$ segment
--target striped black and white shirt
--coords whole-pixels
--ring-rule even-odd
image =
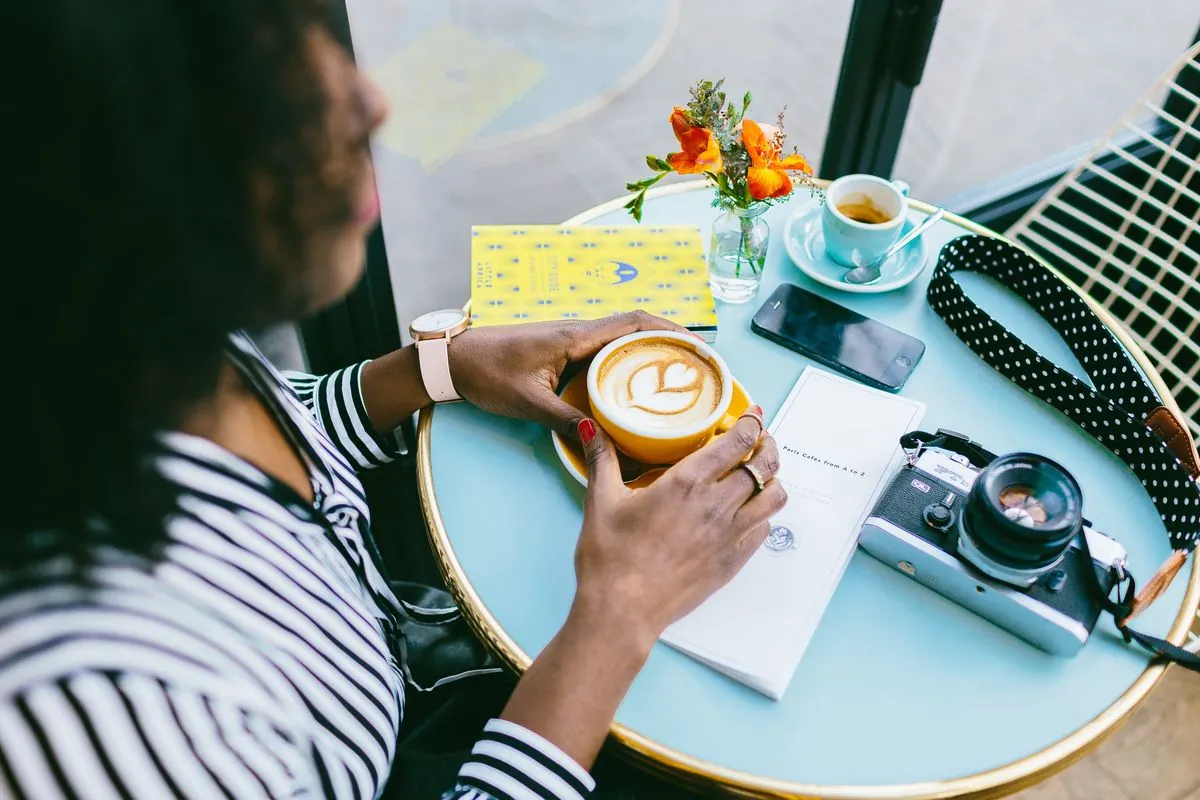
[[[115,550],[99,550],[90,587],[79,587],[63,564],[51,561],[19,583],[0,569],[0,798],[374,798],[387,780],[404,708],[406,670],[388,643],[399,605],[376,561],[369,537],[370,514],[356,470],[386,463],[395,453],[389,441],[372,433],[360,393],[361,364],[321,377],[276,371],[244,335],[231,337],[230,357],[269,402],[307,464],[316,498],[311,502],[209,440],[175,432],[162,433],[153,456],[157,469],[179,492],[177,509],[166,522],[166,547],[153,563]],[[513,723],[493,719],[486,727],[447,798],[556,798],[580,800],[595,788],[589,774],[547,740]]]

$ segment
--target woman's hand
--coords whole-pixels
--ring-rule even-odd
[[[674,466],[647,488],[635,491],[624,487],[618,470],[616,452],[606,435],[590,419],[580,423],[580,432],[588,459],[589,481],[583,525],[576,555],[577,605],[604,607],[607,614],[617,615],[630,630],[652,642],[671,623],[685,615],[735,575],[768,535],[768,518],[783,507],[787,493],[773,477],[780,466],[776,442],[762,430],[761,409],[754,415],[746,415],[729,431]],[[747,457],[767,483],[760,493],[755,480],[741,465]]]
[[[589,769],[607,735],[617,708],[665,627],[694,608],[737,573],[768,534],[768,517],[783,507],[787,494],[773,477],[778,468],[778,452],[772,437],[762,435],[761,409],[756,417],[745,417],[731,430],[670,469],[649,487],[632,492],[622,484],[614,448],[592,420],[581,421],[579,435],[588,455],[589,483],[583,526],[576,554],[577,594],[565,625],[535,660],[518,685],[502,716],[542,735]],[[749,472],[738,465],[753,452],[750,460],[768,483],[761,493]]]
[[[688,332],[679,326],[641,311],[637,311],[592,321],[539,323],[471,329],[451,340],[449,351],[451,376],[456,389],[462,397],[483,410],[500,415],[536,421],[570,438],[575,438],[583,413],[561,400],[557,391],[564,372],[571,365],[589,358],[614,339],[637,331],[658,329]]]
[[[592,321],[562,321],[470,329],[450,340],[448,355],[452,382],[460,395],[481,409],[500,415],[536,421],[571,439],[578,438],[577,427],[584,414],[560,399],[556,393],[567,369],[595,355],[601,348],[620,336],[643,330],[689,331],[667,321],[639,311]],[[432,402],[424,386],[415,349],[410,345],[368,362],[361,372],[361,389],[365,408],[374,429],[381,434],[388,433],[418,410]]]

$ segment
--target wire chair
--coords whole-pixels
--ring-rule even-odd
[[[1200,437],[1200,66],[1200,42],[1187,51],[1106,134],[1102,142],[1056,184],[1006,233],[1064,272],[1089,295],[1106,307],[1137,339],[1170,388],[1195,435]]]

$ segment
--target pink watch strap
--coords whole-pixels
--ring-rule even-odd
[[[449,367],[448,348],[449,337],[440,337],[416,341],[420,372],[426,390],[434,402],[447,402],[461,399],[453,384]]]

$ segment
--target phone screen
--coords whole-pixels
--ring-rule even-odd
[[[783,284],[777,288],[755,316],[752,327],[757,332],[783,345],[823,363],[850,373],[854,377],[891,392],[901,388],[923,354],[925,347],[921,341],[886,325],[791,284]]]

